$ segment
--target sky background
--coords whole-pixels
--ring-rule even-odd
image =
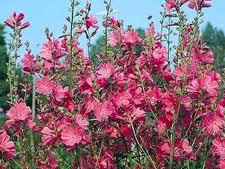
[[[2,23],[14,12],[23,12],[25,15],[25,21],[29,21],[31,23],[31,27],[23,31],[23,41],[28,40],[31,44],[34,53],[38,53],[40,48],[40,44],[47,40],[44,34],[44,30],[47,26],[56,36],[56,37],[61,35],[62,30],[63,26],[66,22],[65,19],[68,15],[69,0],[0,0],[0,23]],[[140,27],[145,28],[148,26],[148,22],[147,17],[152,14],[153,20],[155,24],[157,29],[159,30],[160,11],[162,11],[161,3],[162,5],[165,0],[112,0],[112,5],[114,9],[119,12],[115,13],[116,18],[123,19],[125,25],[133,25],[134,29]],[[212,0],[212,7],[204,10],[205,14],[202,29],[208,20],[215,26],[225,31],[225,0]],[[92,14],[96,14],[104,10],[103,0],[92,0]],[[194,11],[189,9],[185,9],[189,17],[191,18]],[[81,45],[85,47],[85,41],[81,39]],[[96,16],[99,20],[103,16]],[[11,30],[7,29],[6,31],[7,33]],[[101,30],[100,30],[98,34],[101,34]]]

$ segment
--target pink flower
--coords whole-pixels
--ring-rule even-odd
[[[38,93],[47,95],[52,93],[53,87],[54,89],[55,83],[47,76],[45,76],[41,79],[36,81],[36,88],[37,86],[36,91]]]
[[[209,74],[211,75],[206,75],[202,78],[200,79],[196,79],[192,80],[190,85],[188,85],[187,89],[189,93],[197,94],[201,91],[206,91],[209,95],[211,97],[215,97],[217,95],[218,83],[218,82],[214,80],[212,75],[214,74]]]
[[[221,158],[219,159],[223,159],[224,161],[225,157],[225,141],[224,139],[216,138],[212,141],[213,147],[212,149],[213,155],[217,155]]]
[[[17,28],[22,30],[23,29],[24,29],[30,26],[30,23],[28,22],[26,22],[22,24],[21,22],[24,18],[24,14],[23,13],[19,13],[19,14],[14,13],[10,18],[5,21],[5,24],[8,26],[13,29]]]
[[[211,7],[211,5],[210,0],[197,0],[197,3],[196,0],[189,0],[188,7],[192,9],[196,9],[197,7],[200,8],[198,7],[202,8],[206,8]]]
[[[215,112],[209,112],[205,114],[202,120],[202,123],[206,132],[207,133],[214,136],[216,135],[220,135],[221,134],[223,129],[225,125],[225,121],[224,116],[225,109],[221,104],[217,104],[216,107],[216,108]]]
[[[164,113],[156,120],[156,124],[157,130],[159,133],[160,134],[161,134],[167,130],[170,129],[171,125],[172,127],[173,118],[171,113]]]
[[[190,145],[188,140],[187,139],[183,139],[185,140],[180,141],[175,144],[176,148],[175,149],[175,159],[180,160],[188,159],[195,160],[196,158],[193,153],[193,149],[191,145]]]
[[[164,65],[167,59],[167,55],[166,48],[161,45],[163,44],[158,43],[160,44],[157,44],[154,46],[155,48],[153,52],[153,64],[158,68],[160,68],[160,71],[163,66],[164,68]]]
[[[31,115],[31,111],[30,107],[26,106],[26,103],[22,102],[21,103],[17,103],[12,107],[10,109],[7,113],[7,117],[8,116],[10,120],[14,120],[14,121],[18,120],[23,121],[27,120]]]
[[[219,169],[224,169],[225,167],[225,160],[220,160],[219,163]]]
[[[68,146],[72,146],[71,147],[75,145],[75,144],[79,144],[81,141],[84,135],[84,131],[80,128],[71,126],[65,126],[62,131],[61,134],[62,143]]]
[[[44,145],[48,145],[50,146],[55,145],[57,141],[57,137],[58,137],[56,132],[53,130],[47,127],[44,127],[41,132],[43,134],[42,139],[42,141]]]
[[[145,36],[154,36],[156,32],[155,33],[155,28],[153,24],[150,24],[148,28],[147,29],[146,34],[145,32]]]
[[[64,107],[67,111],[72,112],[74,111],[75,105],[74,101],[69,92],[68,90],[65,94],[65,102]]]
[[[55,84],[52,90],[52,94],[55,100],[59,102],[60,100],[61,102],[63,98],[64,99],[66,95],[66,92],[68,92],[68,88],[63,88],[63,86],[59,84]]]
[[[188,92],[193,93],[198,93],[200,90],[200,85],[198,79],[193,79],[195,80],[192,80],[190,85],[188,85],[187,90]]]
[[[97,166],[96,167],[100,169],[116,169],[116,167],[113,161],[113,154],[108,148],[104,148],[104,156],[100,157],[97,162]]]
[[[117,92],[113,98],[113,100],[116,106],[118,106],[118,108],[122,107],[126,107],[129,106],[130,102],[129,101],[130,98],[131,100],[132,96],[129,91],[119,91],[121,92]]]
[[[28,72],[32,74],[34,74],[36,72],[38,73],[40,70],[40,66],[37,62],[33,54],[27,53],[22,60],[23,66],[23,70],[24,72]]]
[[[113,47],[118,46],[116,45],[122,44],[124,35],[124,31],[123,33],[121,29],[116,29],[118,30],[113,31],[109,37],[109,44]]]
[[[113,74],[115,71],[114,66],[110,63],[106,63],[108,64],[101,64],[96,72],[98,80],[99,79],[104,79],[102,78],[107,79],[112,75],[113,75]]]
[[[121,126],[120,131],[122,133],[124,137],[128,139],[132,137],[132,132],[131,128],[126,125],[122,125],[124,126]]]
[[[114,110],[114,109],[113,105],[109,102],[107,101],[103,101],[105,102],[96,103],[94,109],[94,113],[98,121],[102,122],[106,120],[108,120],[109,116],[113,114]]]
[[[101,64],[96,72],[97,80],[98,80],[97,82],[100,87],[102,87],[106,85],[108,81],[109,78],[113,75],[115,71],[114,66],[110,63],[106,63],[108,64]]]
[[[11,28],[13,29],[17,28],[21,30],[26,28],[30,26],[30,23],[28,22],[26,22],[22,24],[21,22],[24,18],[24,14],[22,13],[14,13],[10,18],[5,21],[5,24]]]
[[[62,43],[58,40],[52,39],[54,40],[49,40],[48,43],[44,43],[41,50],[41,57],[48,61],[54,62],[54,60],[58,59],[66,55],[67,53],[65,49],[65,48],[62,47]]]
[[[93,87],[92,78],[90,74],[85,74],[80,78],[79,83],[79,88],[81,93],[83,94],[87,94],[91,95],[92,94],[94,90]]]
[[[146,116],[146,113],[142,110],[139,108],[134,108],[131,114],[131,115],[133,118],[132,119],[137,122],[137,121],[141,121],[145,120]]]
[[[169,156],[170,152],[170,146],[168,142],[164,142],[160,144],[158,149],[157,150],[157,154],[156,152],[157,156],[160,156],[158,157],[162,160],[164,157]]]
[[[174,0],[168,0],[166,3],[165,7],[167,11],[169,11],[174,8],[176,7],[176,1]]]
[[[213,60],[213,55],[212,51],[208,48],[198,49],[200,48],[194,47],[192,50],[192,52],[194,56],[200,63],[204,63],[209,64],[213,63],[214,59]]]
[[[82,128],[87,129],[87,127],[89,124],[88,120],[86,120],[88,119],[84,117],[80,114],[76,114],[76,123]]]
[[[206,90],[209,94],[211,96],[216,96],[217,92],[218,85],[217,81],[215,81],[211,78],[213,77],[209,75],[205,75],[207,76],[204,76],[204,78],[200,79],[200,85],[202,89]]]
[[[86,28],[89,29],[90,27],[97,28],[98,28],[97,22],[98,23],[96,18],[90,15],[86,18],[85,25],[86,23]]]
[[[183,4],[188,2],[190,0],[180,0],[180,3]]]
[[[125,33],[124,36],[124,43],[128,45],[139,44],[139,45],[143,43],[142,39],[138,36],[136,32],[129,31]]]
[[[110,138],[118,138],[119,133],[117,129],[115,127],[107,126],[103,129],[104,131],[104,133],[108,135]]]
[[[113,28],[116,28],[120,26],[121,25],[120,21],[119,21],[114,17],[109,17],[108,22],[109,26]]]
[[[86,31],[84,30],[86,29],[79,28],[78,27],[75,31],[75,32],[80,34]]]
[[[146,96],[151,103],[157,102],[157,101],[161,100],[161,93],[159,89],[155,87],[155,89],[154,87],[151,91],[150,88],[146,93],[147,96]]]
[[[216,113],[214,113],[210,112],[206,114],[203,119],[202,122],[206,132],[211,135],[215,135],[214,136],[221,133],[222,130],[225,125],[224,117],[223,116]]]
[[[8,160],[9,160],[15,157],[16,155],[15,145],[14,145],[13,141],[10,141],[10,138],[4,130],[3,132],[0,136],[0,152],[4,153],[3,154],[3,159]]]

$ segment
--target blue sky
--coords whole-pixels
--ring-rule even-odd
[[[44,31],[45,27],[49,27],[52,32],[55,32],[56,36],[60,35],[63,26],[66,22],[65,19],[68,13],[69,0],[0,0],[0,21],[1,23],[9,17],[14,11],[19,12],[23,12],[25,15],[25,20],[31,22],[31,27],[24,32],[23,40],[27,40],[30,42],[35,53],[37,53],[39,49],[38,45],[45,41]],[[125,25],[132,24],[135,28],[142,27],[144,28],[148,25],[147,18],[149,15],[153,15],[153,20],[158,28],[159,26],[160,14],[159,14],[162,9],[161,4],[165,1],[163,0],[112,0],[112,4],[114,9],[119,12],[115,14],[117,18],[124,20]],[[205,19],[204,25],[208,20],[215,26],[224,30],[225,30],[225,0],[213,0],[213,7],[205,10],[204,21]],[[95,14],[104,10],[103,0],[92,0],[93,5],[93,9],[92,13]],[[192,10],[188,9],[187,10],[188,15],[191,16]],[[82,39],[82,47],[85,43]],[[100,19],[102,16],[96,16]]]

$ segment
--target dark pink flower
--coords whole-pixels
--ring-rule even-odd
[[[86,28],[89,29],[90,27],[95,28],[99,27],[98,26],[97,24],[98,22],[96,18],[90,15],[86,18],[85,25],[86,23]]]
[[[93,93],[94,89],[93,90],[92,76],[89,74],[85,74],[80,78],[79,83],[79,88],[81,93],[83,94],[87,94],[91,95]]]
[[[4,132],[0,134],[0,152],[4,153],[3,154],[3,159],[8,160],[9,160],[15,157],[16,155],[15,145],[14,145],[13,141],[10,141],[10,138],[5,131]]]
[[[100,169],[116,169],[116,167],[113,161],[113,154],[108,148],[104,148],[104,156],[100,157],[97,162],[97,167]]]
[[[112,16],[113,17],[109,17],[108,21],[108,25],[113,28],[115,28],[120,27],[121,23],[121,22],[116,19],[116,18]]]
[[[162,160],[166,157],[169,156],[170,152],[170,144],[167,142],[164,142],[160,143],[160,144],[157,150],[157,153],[156,153],[158,157]]]
[[[120,131],[126,139],[130,139],[132,136],[132,132],[131,128],[126,125],[122,125],[124,126],[121,126]]]
[[[223,159],[224,161],[225,157],[225,141],[224,139],[216,138],[212,141],[213,149],[212,147],[212,151],[214,155],[217,155],[221,158],[219,159]]]
[[[160,134],[161,134],[167,130],[171,128],[173,120],[173,118],[172,114],[168,112],[169,113],[164,113],[156,120],[156,124],[157,130],[159,133]]]

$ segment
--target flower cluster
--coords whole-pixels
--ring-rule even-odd
[[[16,28],[20,30],[24,29],[30,26],[30,23],[28,22],[22,23],[22,21],[24,18],[24,14],[22,13],[16,14],[18,13],[14,13],[10,18],[5,21],[5,24],[11,28],[14,29]]]
[[[188,7],[192,9],[196,9],[197,10],[199,8],[206,8],[211,7],[211,5],[210,0],[178,0],[178,2],[175,0],[168,0],[165,5],[166,9],[166,10],[170,10],[174,8],[178,8],[176,7],[181,6],[187,3]]]

